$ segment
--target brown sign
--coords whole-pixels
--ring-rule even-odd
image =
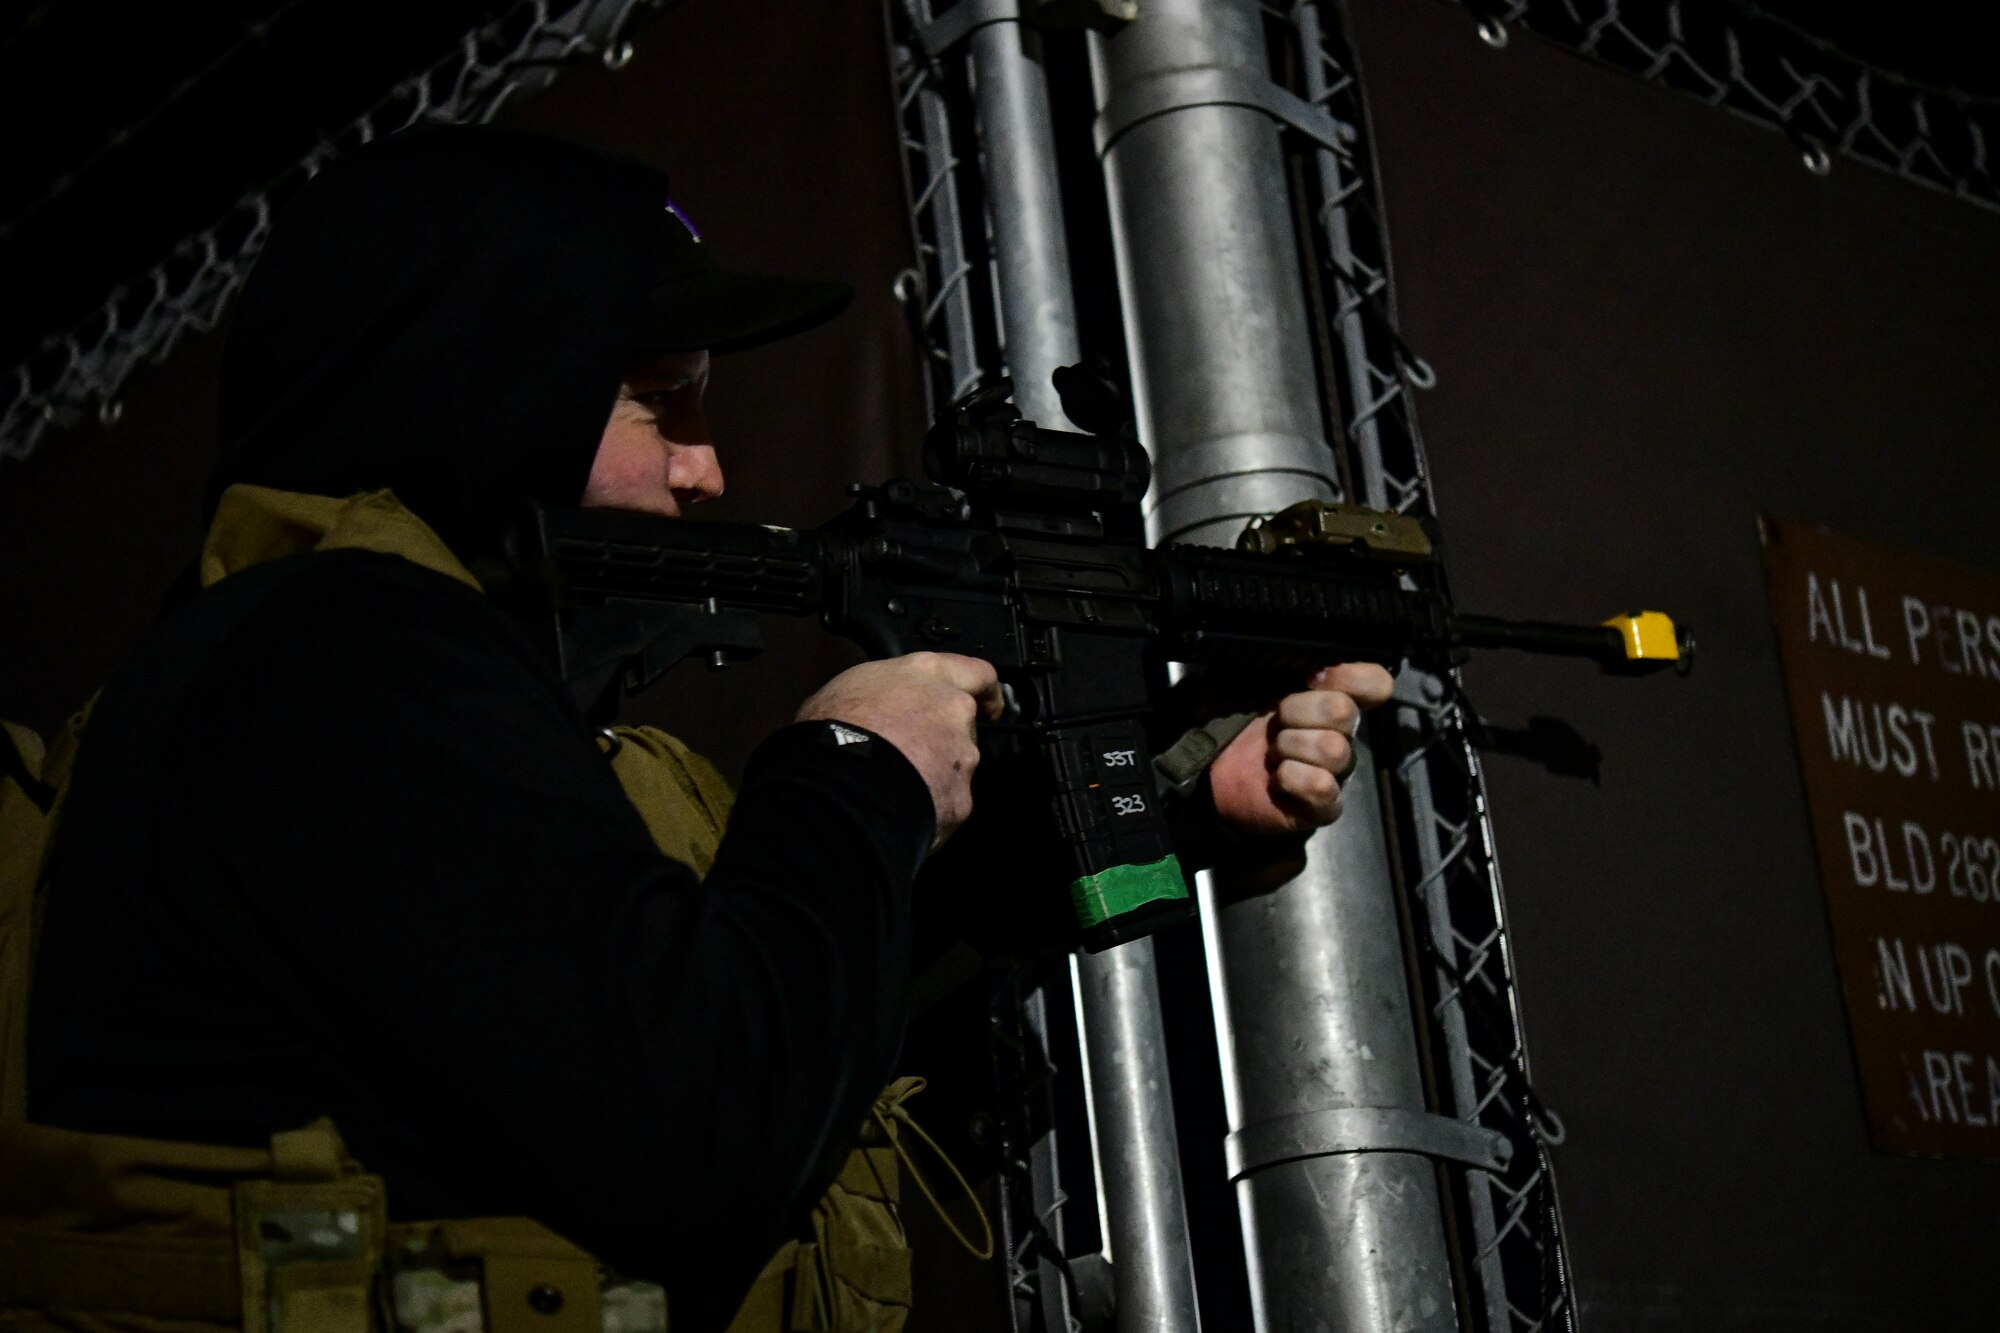
[[[2000,1159],[2000,578],[1786,521],[1762,521],[1766,572],[1840,974],[1874,1143],[1887,1152]]]

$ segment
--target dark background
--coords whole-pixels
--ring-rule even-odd
[[[1555,712],[1604,748],[1603,788],[1549,777],[1513,759],[1490,761],[1491,789],[1536,1084],[1570,1129],[1555,1159],[1588,1329],[1988,1329],[2000,1324],[2000,1168],[1880,1156],[1869,1151],[1764,589],[1754,515],[1763,510],[1998,572],[2000,217],[1839,161],[1825,179],[1808,174],[1784,137],[1605,72],[1528,39],[1490,50],[1461,11],[1407,0],[1370,0],[1355,7],[1377,118],[1406,335],[1439,371],[1439,387],[1419,400],[1460,602],[1495,614],[1584,620],[1639,602],[1685,616],[1701,640],[1693,677],[1613,682],[1572,664],[1483,656],[1467,672],[1472,697],[1498,721]]]
[[[2000,1323],[2000,1176],[1991,1165],[1884,1157],[1869,1151],[1763,590],[1754,518],[1762,510],[1998,570],[2000,218],[1838,160],[1830,177],[1810,176],[1785,138],[1593,67],[1520,35],[1497,53],[1479,42],[1464,10],[1426,0],[1355,0],[1358,39],[1371,83],[1406,334],[1441,380],[1420,402],[1459,599],[1488,614],[1585,620],[1643,601],[1686,617],[1701,638],[1700,668],[1690,680],[1609,681],[1571,664],[1483,657],[1467,673],[1473,696],[1495,722],[1559,713],[1605,750],[1601,788],[1495,758],[1489,771],[1536,1082],[1570,1131],[1555,1157],[1587,1329],[1984,1329]],[[713,516],[801,524],[825,517],[846,480],[912,469],[924,412],[915,345],[888,287],[910,257],[878,9],[854,0],[692,0],[637,34],[639,57],[623,73],[576,69],[512,118],[656,160],[725,262],[853,281],[857,306],[826,330],[718,364],[710,410],[731,485]],[[51,434],[33,461],[0,468],[0,714],[50,727],[106,674],[196,546],[196,498],[210,458],[215,337],[199,337],[128,388],[123,424]],[[765,657],[715,677],[687,667],[643,702],[643,711],[730,769],[849,653],[806,626],[774,625]],[[965,1279],[924,1233],[919,1302]],[[951,1327],[967,1310],[941,1304],[911,1327]]]
[[[855,304],[832,324],[797,339],[718,360],[707,404],[729,487],[704,516],[785,524],[814,524],[838,510],[846,482],[914,471],[926,418],[920,364],[892,280],[912,260],[881,15],[870,5],[830,0],[689,0],[636,34],[637,57],[620,73],[586,62],[504,118],[657,163],[721,262],[730,266],[847,281],[858,290]],[[0,622],[10,650],[0,655],[0,713],[51,728],[103,678],[199,543],[199,493],[215,454],[213,396],[220,335],[190,337],[162,367],[142,371],[124,391],[121,423],[51,433],[27,464],[0,464]],[[644,721],[661,721],[734,772],[757,739],[782,724],[809,690],[858,655],[806,624],[773,621],[764,658],[716,677],[692,666],[636,706]]]

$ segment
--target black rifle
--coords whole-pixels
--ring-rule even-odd
[[[1002,383],[949,409],[925,440],[926,480],[849,487],[853,507],[815,531],[692,521],[597,509],[539,511],[521,557],[554,581],[561,670],[585,704],[644,687],[691,654],[718,666],[758,651],[760,614],[813,615],[878,659],[928,649],[979,657],[994,665],[1010,699],[1006,717],[982,729],[982,748],[1029,760],[1061,841],[1082,946],[1097,950],[1144,934],[1192,910],[1163,815],[1147,724],[1164,697],[1168,662],[1289,676],[1341,661],[1447,670],[1468,647],[1501,646],[1591,658],[1610,671],[1638,673],[1687,662],[1691,646],[1659,612],[1632,613],[1595,627],[1513,622],[1452,613],[1438,588],[1433,545],[1423,526],[1407,516],[1310,501],[1249,525],[1237,549],[1146,544],[1140,503],[1150,481],[1149,458],[1132,438],[1051,431],[1019,418]]]

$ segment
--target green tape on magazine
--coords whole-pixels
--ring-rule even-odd
[[[1186,899],[1186,884],[1176,856],[1170,855],[1153,863],[1120,865],[1073,880],[1070,890],[1079,921],[1087,930],[1156,901]]]

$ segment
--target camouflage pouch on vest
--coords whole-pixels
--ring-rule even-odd
[[[386,1206],[381,1179],[360,1171],[327,1120],[306,1128],[272,1135],[270,1177],[239,1180],[233,1187],[233,1217],[243,1299],[243,1333],[373,1333],[373,1291],[385,1244]]]
[[[0,1122],[18,1122],[25,1118],[25,1054],[26,1016],[37,923],[44,889],[43,875],[80,737],[89,713],[88,705],[71,719],[46,752],[39,737],[26,727],[0,720]]]
[[[693,868],[704,877],[711,867],[733,804],[733,791],[713,765],[677,739],[655,728],[618,726],[604,730],[599,741],[627,797],[641,815],[660,852]]]
[[[823,1331],[874,1330],[898,1333],[907,1317],[911,1300],[911,1260],[901,1221],[899,1166],[890,1132],[883,1127],[882,1108],[898,1095],[894,1087],[879,1098],[842,1170],[812,1212],[812,1241],[801,1244],[792,1281],[789,1330]]]
[[[484,1218],[392,1227],[384,1292],[389,1333],[668,1333],[667,1295],[658,1284],[622,1279],[601,1268],[592,1256],[538,1223],[526,1218]]]
[[[330,1121],[272,1135],[269,1150],[136,1139],[0,1123],[0,1328],[13,1333],[570,1333],[668,1333],[667,1298],[659,1285],[621,1279],[542,1224],[523,1218],[482,1218],[386,1225],[383,1184],[349,1157]]]
[[[968,1251],[984,1261],[994,1254],[991,1227],[961,1173],[910,1116],[904,1103],[924,1087],[922,1078],[899,1078],[878,1097],[844,1168],[812,1212],[812,1240],[789,1243],[766,1267],[730,1326],[730,1333],[782,1330],[786,1333],[901,1333],[911,1307],[911,1257],[901,1218],[901,1180],[906,1173]],[[951,1172],[974,1203],[985,1236],[978,1245],[958,1230],[933,1193],[908,1152],[909,1137],[923,1143]]]

